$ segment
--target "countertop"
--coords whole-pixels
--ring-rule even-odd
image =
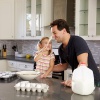
[[[39,80],[41,79],[35,79],[32,81],[30,82],[34,82],[36,83],[40,82],[45,83],[49,85],[49,89],[47,93],[30,92],[24,91],[26,92],[17,91],[15,90],[14,85],[20,81],[20,79],[17,79],[10,83],[0,83],[0,100],[100,100],[100,88],[96,88],[93,94],[87,96],[83,96],[76,94],[72,92],[71,88],[65,87],[64,86],[60,84],[61,80],[49,78],[50,79],[45,79]]]
[[[30,59],[26,59],[25,57],[16,57],[13,55],[9,55],[5,57],[0,56],[0,60],[11,60],[24,62],[34,63],[34,60],[32,56]]]
[[[5,57],[0,56],[0,60],[10,60],[17,61],[30,63],[34,63],[34,57],[29,58],[31,59],[27,59],[24,57],[15,57],[15,55],[8,55]],[[58,64],[59,62],[59,56],[57,55],[55,55],[56,61],[55,59],[55,64]]]

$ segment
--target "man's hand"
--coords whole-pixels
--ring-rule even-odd
[[[63,84],[65,86],[71,87],[72,85],[72,80],[67,80],[60,83]]]

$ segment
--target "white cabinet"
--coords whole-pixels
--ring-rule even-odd
[[[24,37],[24,21],[25,23],[24,18],[26,15],[24,13],[25,9],[24,8],[25,4],[24,1],[26,0],[15,0],[15,24],[14,22],[15,28],[15,39],[23,39]]]
[[[52,12],[53,14],[52,4],[53,4],[52,0],[15,0],[15,39],[40,39],[42,35],[43,37],[45,33],[48,32],[48,29],[45,29],[44,26],[48,26],[53,19],[53,17],[52,19],[53,15]],[[50,33],[50,28],[49,31]]]
[[[99,36],[100,39],[100,0],[97,0],[96,15],[96,35]]]
[[[75,10],[76,8],[75,15],[75,34],[80,36],[87,40],[100,40],[100,0],[76,0],[76,6]]]
[[[14,0],[0,0],[0,39],[14,39]]]
[[[33,70],[34,68],[34,64],[30,63],[23,62],[13,61],[9,60],[8,62],[7,60],[8,70],[11,71],[20,71]]]
[[[8,69],[8,71],[17,71],[17,65],[16,61],[7,61]]]
[[[6,60],[0,60],[0,71],[6,71],[7,69],[7,64]]]

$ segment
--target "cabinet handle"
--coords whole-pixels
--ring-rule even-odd
[[[27,65],[25,65],[25,68],[27,68]]]

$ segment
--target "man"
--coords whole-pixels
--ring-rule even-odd
[[[53,71],[63,71],[67,69],[67,68],[69,64],[72,68],[72,71],[76,68],[82,63],[85,63],[87,67],[88,67],[93,71],[94,75],[94,80],[96,85],[99,86],[100,86],[100,74],[95,62],[92,55],[90,50],[89,49],[88,45],[86,44],[85,40],[78,36],[71,36],[70,33],[69,26],[68,26],[66,21],[62,19],[58,19],[54,21],[50,24],[51,28],[51,32],[53,33],[53,36],[58,43],[62,43],[59,48],[59,55],[61,60],[61,64],[59,64],[55,65]],[[70,86],[71,88],[71,82],[73,81],[69,80],[67,81],[62,82],[62,84],[67,85],[65,86]]]

